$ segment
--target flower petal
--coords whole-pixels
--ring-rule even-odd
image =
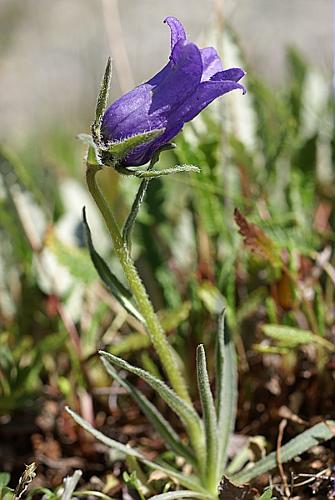
[[[215,74],[223,71],[222,63],[219,56],[217,52],[213,47],[207,47],[200,50],[203,66],[203,70],[202,81],[206,81],[210,79]]]
[[[164,23],[168,24],[169,27],[171,31],[171,54],[172,52],[174,47],[177,43],[177,42],[181,40],[185,41],[186,39],[186,34],[183,26],[179,20],[174,17],[170,16],[164,19]]]
[[[228,80],[238,82],[246,73],[240,68],[229,68],[231,69],[224,70],[212,75],[210,79],[212,81],[221,81]]]
[[[170,70],[166,72],[165,78],[152,90],[152,103],[150,113],[160,108],[165,113],[178,104],[182,104],[189,94],[193,93],[200,83],[202,74],[202,64],[200,52],[198,48],[195,44],[189,42],[179,41],[175,47],[173,52],[178,52],[175,64],[171,65]]]
[[[195,44],[179,41],[174,50],[178,50],[178,54],[176,64],[167,65],[158,75],[120,98],[111,105],[104,114],[102,125],[102,133],[105,141],[116,141],[137,134],[159,128],[164,128],[172,109],[177,108],[191,95],[195,92],[201,81],[202,67],[200,52]]]
[[[179,54],[179,50],[183,45],[177,43],[181,41],[186,41],[186,34],[182,24],[179,20],[174,17],[170,16],[164,19],[164,23],[167,23],[170,28],[171,32],[171,49],[170,60],[168,64],[157,74],[151,79],[147,83],[154,85],[158,85],[165,77],[172,64],[176,64],[178,59]]]
[[[213,101],[216,98],[236,89],[241,89],[245,94],[246,90],[242,85],[234,81],[224,80],[226,81],[212,81],[202,82],[198,87],[195,93],[190,96],[188,100],[184,102],[183,106],[178,111],[178,119],[183,121],[185,123],[191,120]]]

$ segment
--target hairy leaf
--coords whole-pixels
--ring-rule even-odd
[[[143,393],[138,390],[129,382],[120,376],[113,366],[104,358],[101,359],[107,371],[120,385],[126,389],[143,412],[156,430],[162,437],[168,446],[178,455],[182,456],[195,467],[195,460],[192,451],[182,443],[179,437],[169,423],[151,402],[145,397]]]
[[[206,460],[207,464],[206,469],[206,482],[210,488],[211,486],[217,484],[217,445],[218,437],[217,433],[216,416],[213,398],[210,387],[209,379],[207,371],[205,350],[203,345],[199,345],[197,348],[196,355],[197,377],[199,394],[202,408],[204,424],[206,442],[207,456]]]
[[[154,462],[148,459],[137,450],[112,439],[102,433],[93,427],[90,423],[86,421],[75,412],[68,407],[66,407],[66,411],[69,413],[76,423],[102,443],[109,447],[117,450],[127,456],[131,456],[136,458],[153,470],[159,470],[174,479],[183,486],[193,491],[204,493],[206,493],[200,485],[198,480],[193,476],[186,476],[173,468],[166,464]]]
[[[85,207],[83,209],[83,221],[86,240],[87,244],[93,264],[101,279],[107,287],[127,311],[143,323],[144,321],[142,316],[140,313],[130,301],[132,294],[118,279],[110,270],[106,263],[95,249],[93,243],[89,226],[87,221]]]
[[[216,353],[216,365],[217,397],[218,443],[218,466],[220,475],[222,475],[226,465],[229,440],[234,429],[237,409],[238,382],[237,363],[234,343],[227,328],[224,323],[224,313],[222,313],[219,319]]]

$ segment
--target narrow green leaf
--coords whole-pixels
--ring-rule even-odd
[[[111,84],[112,68],[111,59],[109,56],[107,63],[103,79],[101,83],[99,94],[97,99],[96,108],[95,119],[91,127],[92,131],[92,135],[95,142],[100,142],[100,129],[102,117],[107,106],[110,86]]]
[[[300,455],[312,447],[317,445],[334,437],[335,433],[335,421],[328,421],[317,424],[291,440],[280,449],[281,462],[285,463],[294,458]],[[248,482],[254,478],[259,476],[273,469],[277,466],[277,453],[274,451],[256,463],[253,467],[242,470],[241,472],[231,477],[232,480],[240,484]]]
[[[111,364],[102,356],[102,361],[107,371],[120,385],[126,389],[156,430],[159,433],[166,443],[177,455],[182,456],[195,467],[196,465],[194,456],[191,450],[181,442],[179,437],[170,425],[169,423],[151,402],[127,380],[122,378]]]
[[[250,460],[250,453],[249,444],[243,446],[234,456],[230,463],[229,463],[225,469],[225,474],[229,477],[241,470]]]
[[[183,486],[194,491],[203,493],[204,491],[199,482],[194,476],[189,476],[187,477],[166,464],[158,463],[149,460],[141,453],[137,450],[112,439],[108,437],[93,427],[90,423],[86,421],[75,412],[68,407],[66,407],[66,411],[68,412],[78,425],[88,432],[98,440],[107,446],[125,454],[127,456],[131,456],[136,458],[153,470],[158,470],[175,479]]]
[[[131,233],[133,228],[139,211],[144,199],[150,180],[149,178],[142,180],[137,193],[129,214],[126,220],[123,230],[122,236],[125,243],[126,243],[130,252],[131,246]]]
[[[217,471],[217,427],[216,416],[213,398],[210,387],[209,379],[207,371],[205,350],[203,345],[198,345],[196,353],[197,381],[203,415],[207,453],[205,481],[209,488],[215,490],[218,482]]]
[[[110,363],[128,371],[138,376],[148,383],[162,398],[187,426],[188,422],[197,423],[201,429],[200,419],[193,407],[180,398],[174,391],[163,382],[141,368],[135,367],[124,360],[105,351],[99,351],[99,355],[106,360],[106,364]]]
[[[238,383],[237,363],[234,343],[227,328],[225,329],[224,320],[225,322],[224,312],[219,319],[217,343],[216,364],[216,378],[218,386],[217,391],[218,449],[218,466],[220,477],[224,472],[227,460],[227,453],[229,440],[234,429],[237,409]]]
[[[156,129],[138,134],[126,138],[119,142],[109,143],[107,147],[100,150],[101,158],[103,164],[113,166],[117,165],[118,161],[126,157],[132,150],[141,145],[149,142],[163,134],[165,131],[164,127],[160,129]]]
[[[116,343],[111,345],[108,349],[110,352],[116,356],[120,356],[124,354],[128,354],[134,352],[148,348],[151,344],[149,337],[144,331],[143,333],[137,332],[128,334],[124,339],[122,339]]]
[[[132,294],[118,279],[110,270],[106,263],[94,248],[90,230],[87,220],[85,206],[83,209],[83,221],[85,236],[91,259],[97,272],[101,279],[107,287],[128,312],[144,324],[143,317],[130,301]]]
[[[176,328],[186,320],[187,320],[190,315],[191,309],[192,309],[192,305],[190,301],[186,301],[173,308],[170,307],[168,310],[162,310],[158,312],[158,315],[162,326],[165,331],[170,331]]]
[[[335,347],[332,342],[329,341],[322,337],[317,335],[310,331],[291,327],[283,325],[267,324],[262,326],[263,333],[268,336],[284,345],[291,346],[296,346],[306,344],[316,343],[331,351],[334,351]]]
[[[106,362],[117,366],[122,369],[124,369],[138,376],[148,383],[162,398],[179,417],[184,424],[190,438],[196,435],[201,436],[203,432],[201,420],[193,407],[180,398],[174,391],[163,382],[144,370],[131,365],[122,359],[104,351],[99,351],[100,356],[106,359]]]

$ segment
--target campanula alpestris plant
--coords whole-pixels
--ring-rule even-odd
[[[108,373],[130,394],[175,456],[181,457],[193,468],[190,475],[179,470],[176,461],[173,466],[161,460],[150,461],[140,450],[127,446],[104,435],[70,409],[67,410],[79,424],[104,444],[118,450],[134,460],[139,460],[150,469],[157,469],[173,479],[186,490],[168,492],[151,498],[157,500],[170,500],[174,498],[196,498],[218,500],[220,479],[225,476],[238,483],[249,481],[276,466],[277,456],[274,451],[251,467],[247,463],[248,449],[241,450],[235,461],[228,463],[228,445],[234,428],[237,402],[237,359],[233,341],[228,329],[224,327],[224,316],[220,316],[216,349],[216,397],[212,394],[204,346],[199,344],[196,353],[196,367],[198,391],[202,410],[202,418],[192,403],[182,366],[161,325],[131,257],[130,234],[150,179],[163,175],[184,171],[197,171],[197,167],[185,165],[164,169],[153,170],[161,151],[171,147],[170,141],[180,132],[184,124],[192,119],[214,99],[234,89],[246,90],[238,82],[245,73],[239,67],[223,71],[219,56],[213,48],[200,49],[186,39],[184,28],[177,19],[169,16],[166,20],[171,30],[171,55],[168,64],[154,77],[119,99],[106,110],[111,76],[111,61],[108,62],[97,103],[95,119],[91,127],[92,136],[82,138],[89,144],[86,176],[88,187],[104,219],[129,288],[118,280],[94,248],[91,234],[84,211],[84,227],[91,258],[102,280],[129,313],[142,323],[164,369],[167,383],[146,370],[132,365],[107,351],[99,351],[102,361]],[[143,178],[127,219],[121,232],[112,207],[98,184],[99,171],[113,166],[119,173]],[[282,447],[280,455],[282,464],[322,440],[331,439],[333,422],[321,422]],[[166,418],[142,392],[127,379],[119,375],[120,369],[143,379],[179,418],[187,433],[187,442],[183,441]],[[219,495],[223,499],[224,482]]]
[[[103,146],[107,146],[117,142],[121,142],[128,138],[152,131],[156,131],[157,135],[151,140],[132,149],[119,161],[124,167],[142,165],[150,161],[154,153],[173,139],[181,130],[184,124],[190,121],[215,99],[235,89],[239,89],[245,92],[245,88],[238,82],[246,73],[240,68],[233,68],[224,70],[219,56],[214,48],[210,47],[199,49],[197,45],[187,40],[185,31],[180,21],[173,17],[166,17],[165,22],[169,25],[171,32],[171,53],[169,61],[161,71],[148,81],[140,85],[111,104],[102,117],[101,128],[101,138]],[[108,161],[108,153],[103,158]]]

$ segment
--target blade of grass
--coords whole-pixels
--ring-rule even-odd
[[[312,447],[330,439],[335,435],[335,421],[328,421],[317,424],[290,441],[280,449],[281,462],[284,463],[300,455]],[[242,470],[241,472],[231,477],[231,480],[236,483],[245,483],[256,477],[273,469],[277,466],[277,457],[276,450],[259,461],[251,468]]]

